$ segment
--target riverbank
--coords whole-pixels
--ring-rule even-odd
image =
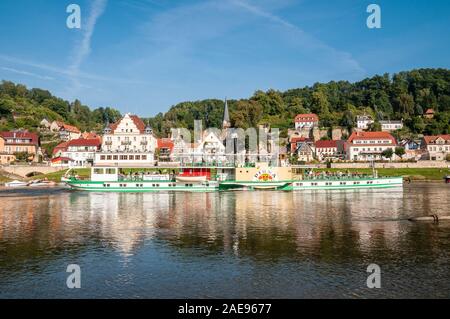
[[[450,169],[436,168],[377,168],[379,176],[402,176],[417,181],[442,181],[445,175],[450,175]],[[30,178],[21,178],[17,176],[13,177],[9,174],[7,174],[3,171],[0,171],[0,184],[6,183],[15,179],[20,180],[27,180],[46,179],[51,181],[60,182],[67,170],[63,170],[56,172],[47,174],[37,175]],[[327,168],[314,169],[319,172],[327,171],[330,172],[345,172],[367,174],[372,174],[372,169],[368,168],[351,168],[347,169]],[[90,174],[90,168],[81,168],[79,169],[72,169],[71,174],[77,175],[83,178],[89,178]],[[152,170],[156,170],[153,167]]]

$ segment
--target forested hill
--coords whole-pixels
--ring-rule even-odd
[[[330,82],[325,84],[317,83],[310,87],[294,89],[283,92],[272,90],[266,92],[256,91],[250,99],[229,100],[230,115],[233,126],[242,128],[255,127],[259,124],[268,124],[285,130],[292,127],[295,114],[313,112],[319,114],[322,127],[342,126],[350,128],[356,126],[355,119],[357,115],[368,114],[377,119],[403,119],[406,126],[401,134],[412,135],[420,133],[431,134],[450,133],[450,69],[420,69],[389,75],[375,76],[352,84],[348,81]],[[112,122],[120,118],[120,113],[112,108],[100,108],[93,110],[77,101],[69,102],[53,96],[50,92],[40,89],[28,89],[22,85],[4,81],[0,86],[0,130],[19,128],[36,129],[44,116],[50,120],[59,119],[78,126],[83,130],[100,130],[106,121]],[[171,107],[169,111],[149,119],[156,133],[160,136],[166,136],[171,127],[185,127],[192,129],[195,118],[203,120],[205,127],[221,127],[223,112],[223,100],[211,99],[193,102],[183,102]],[[423,119],[422,114],[429,108],[433,108],[437,115],[431,120]]]
[[[25,86],[20,84],[16,84],[9,81],[2,81],[0,85],[0,131],[16,129],[27,129],[34,132],[39,126],[41,120],[45,118],[50,121],[57,120],[61,120],[69,124],[75,125],[82,130],[102,130],[106,121],[112,122],[120,118],[121,115],[119,111],[109,107],[92,110],[78,100],[70,102],[54,96],[49,91],[37,88],[29,89]]]
[[[272,90],[266,92],[258,91],[249,99],[235,100],[228,100],[231,120],[235,127],[248,128],[263,123],[269,123],[274,127],[283,128],[284,132],[293,127],[293,120],[296,114],[313,112],[319,115],[323,127],[337,126],[352,127],[356,126],[355,119],[357,115],[367,114],[376,119],[404,119],[406,126],[402,133],[406,135],[413,135],[418,133],[437,134],[450,132],[450,69],[419,69],[406,72],[402,72],[392,75],[386,74],[365,79],[359,82],[351,83],[347,81],[331,82],[325,84],[317,83],[310,87],[294,89],[283,92]],[[221,127],[223,107],[223,101],[214,99],[192,102],[184,102],[172,107],[164,114],[159,114],[150,121],[157,132],[167,133],[170,127],[186,127],[193,129],[193,119],[202,119],[207,127]],[[434,120],[423,120],[422,115],[430,107],[437,112]]]

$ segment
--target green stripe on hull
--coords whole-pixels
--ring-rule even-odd
[[[355,189],[360,189],[381,188],[390,188],[401,187],[404,185],[402,184],[374,184],[370,185],[347,185],[325,186],[290,186],[282,190],[289,191],[314,190],[337,190],[342,189],[340,190]]]

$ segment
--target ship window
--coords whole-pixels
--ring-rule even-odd
[[[106,170],[106,174],[115,174],[116,172],[117,171],[113,168],[109,168],[107,169]]]
[[[95,168],[94,170],[94,174],[104,174],[104,170],[101,168]]]

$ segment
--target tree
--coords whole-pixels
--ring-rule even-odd
[[[382,130],[382,128],[381,124],[378,120],[377,118],[374,122],[369,124],[368,126],[368,130],[372,132],[378,132]]]
[[[380,154],[385,158],[391,159],[394,153],[392,149],[390,148],[386,149]]]
[[[312,99],[311,110],[316,113],[322,116],[326,114],[329,114],[329,107],[330,105],[328,99],[326,95],[322,89],[320,89],[312,93]]]
[[[403,157],[405,154],[406,153],[404,147],[396,147],[395,150],[395,154],[401,158],[403,158]]]
[[[28,161],[30,155],[26,152],[17,152],[15,153],[14,154],[14,155],[17,161]]]

